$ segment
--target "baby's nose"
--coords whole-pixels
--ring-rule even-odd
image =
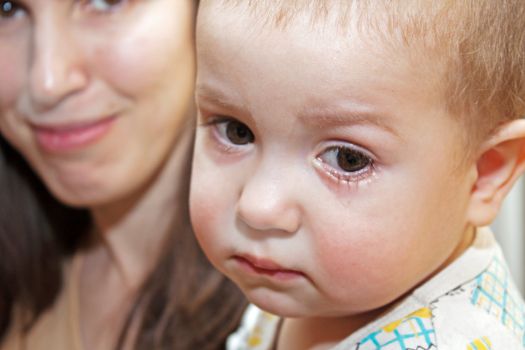
[[[252,177],[245,185],[243,189],[237,205],[237,214],[240,220],[253,229],[260,231],[280,231],[290,233],[296,232],[300,228],[301,214],[300,207],[294,195],[295,189],[285,177],[276,178],[259,174]]]

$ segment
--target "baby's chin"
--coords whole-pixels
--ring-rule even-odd
[[[264,287],[251,288],[241,288],[249,301],[261,309],[272,314],[283,317],[306,317],[309,313],[306,311],[310,311],[304,305],[290,295],[282,291],[277,291]]]
[[[244,293],[250,302],[266,312],[282,317],[289,318],[322,318],[327,317],[332,318],[345,317],[350,316],[353,312],[336,307],[330,308],[322,301],[308,301],[286,293],[282,291],[277,291],[261,287],[256,289],[248,290],[243,289]]]

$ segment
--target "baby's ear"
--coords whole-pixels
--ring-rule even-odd
[[[475,226],[485,226],[490,224],[495,218],[500,209],[503,200],[519,177],[525,172],[525,120],[520,119],[508,122],[500,126],[494,134],[489,137],[480,147],[480,152],[476,162],[478,177],[472,190],[468,216],[469,222]]]

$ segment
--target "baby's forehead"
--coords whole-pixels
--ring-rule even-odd
[[[258,45],[265,39],[271,42],[270,47],[277,48],[286,56],[289,46],[300,46],[306,59],[314,59],[310,52],[326,51],[326,57],[316,63],[329,66],[333,62],[344,58],[348,50],[363,50],[382,60],[385,65],[391,65],[393,69],[401,65],[410,65],[423,75],[432,74],[433,76],[442,71],[440,62],[436,60],[437,54],[429,44],[432,40],[424,38],[419,42],[409,42],[402,40],[406,36],[401,28],[394,29],[390,22],[395,11],[379,2],[327,1],[264,1],[213,0],[207,2],[200,15],[200,33],[205,32],[206,43],[200,47],[215,42],[234,44],[232,49],[239,50]]]
[[[380,32],[382,36],[395,35],[404,36],[404,40],[408,40],[408,34],[414,36],[425,36],[432,32],[431,27],[441,28],[439,19],[449,22],[453,22],[453,11],[444,16],[443,12],[446,6],[435,6],[423,1],[411,0],[399,1],[370,1],[342,0],[338,1],[318,0],[291,0],[283,1],[261,0],[256,1],[234,0],[210,0],[203,3],[201,12],[211,11],[214,15],[222,17],[229,16],[238,21],[249,20],[252,26],[260,28],[265,27],[284,29],[294,25],[306,25],[317,31],[328,30],[336,30],[344,32],[351,28],[357,27],[363,32]],[[462,20],[463,16],[456,16],[458,21]],[[208,20],[214,19],[208,16]]]
[[[374,106],[374,115],[382,114],[391,107],[398,106],[401,100],[420,103],[431,103],[440,106],[444,105],[439,84],[438,66],[420,58],[417,65],[405,50],[388,51],[389,47],[381,40],[370,40],[366,33],[362,33],[355,27],[346,31],[340,31],[333,25],[323,26],[321,21],[312,24],[297,17],[283,27],[263,21],[258,23],[253,12],[244,13],[252,9],[245,5],[235,7],[224,5],[207,8],[203,14],[207,21],[201,24],[199,40],[199,72],[197,82],[197,95],[206,90],[203,86],[217,82],[226,93],[235,97],[213,99],[223,101],[228,99],[241,102],[236,103],[261,111],[260,115],[305,115],[304,111],[319,110],[318,115],[335,114],[349,114],[348,110],[355,114],[359,106]],[[367,108],[359,108],[359,115]]]
[[[231,33],[220,33],[230,25],[238,25],[242,30],[237,38],[251,44],[258,33],[280,30],[283,37],[299,27],[314,38],[324,36],[344,44],[344,36],[333,36],[335,32],[341,33],[350,32],[371,43],[384,52],[395,53],[388,59],[407,60],[431,71],[434,66],[441,76],[445,89],[447,107],[452,115],[464,120],[474,145],[502,121],[522,117],[525,112],[525,73],[524,64],[525,2],[521,0],[476,0],[450,1],[400,0],[288,0],[284,1],[266,0],[208,0],[202,3],[199,27],[209,27],[208,34],[215,29],[217,40],[228,40]]]
[[[342,27],[348,25],[350,19],[358,13],[358,3],[351,1],[298,1],[294,0],[280,1],[249,1],[227,0],[213,0],[206,3],[211,6],[216,10],[221,10],[225,12],[234,13],[244,18],[249,17],[252,22],[282,28],[301,22],[308,22],[312,24],[325,23],[337,23]]]
[[[201,25],[210,27],[208,33],[215,30],[219,40],[231,39],[231,29],[237,27],[236,40],[250,41],[268,32],[277,33],[284,37],[292,32],[306,33],[311,39],[312,44],[319,45],[319,41],[332,40],[343,46],[350,40],[368,41],[368,49],[378,49],[389,54],[403,53],[405,58],[430,59],[435,60],[439,55],[443,56],[443,46],[440,38],[446,37],[447,45],[452,45],[453,38],[444,31],[443,16],[439,16],[439,11],[432,6],[422,5],[422,1],[356,1],[298,0],[276,1],[265,0],[253,1],[227,0],[213,0],[205,2],[201,10],[200,21]],[[429,64],[436,65],[435,61]],[[439,24],[437,18],[441,18]]]

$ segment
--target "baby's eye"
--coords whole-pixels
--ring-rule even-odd
[[[243,123],[232,119],[227,120],[223,120],[216,123],[216,127],[220,137],[224,140],[228,141],[235,145],[245,145],[249,143],[254,143],[255,138],[251,130]]]
[[[360,171],[364,169],[369,166],[373,162],[370,158],[361,152],[348,147],[341,146],[337,146],[328,149],[322,154],[318,157],[321,161],[330,166],[338,170],[348,173],[355,173]]]
[[[373,158],[363,151],[346,145],[336,145],[327,148],[319,155],[316,158],[314,163],[317,168],[327,174],[339,183],[357,183],[369,177],[375,170]]]
[[[23,9],[23,8],[20,4],[15,1],[9,1],[4,0],[0,1],[0,18],[13,18],[18,15]]]

